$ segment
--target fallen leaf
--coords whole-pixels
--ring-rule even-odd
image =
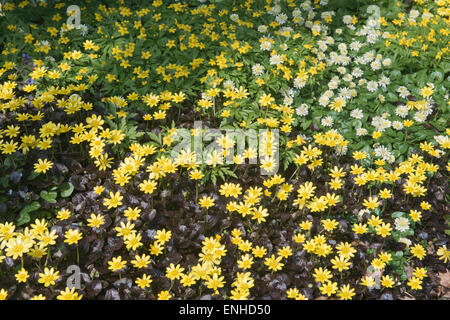
[[[447,269],[445,273],[443,273],[439,272],[440,285],[444,286],[442,287],[450,288],[450,271],[448,270]]]

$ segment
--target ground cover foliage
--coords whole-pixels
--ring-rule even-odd
[[[84,1],[68,11],[71,2],[37,1],[2,1],[0,23],[0,299],[448,299],[450,283],[448,242],[450,231],[448,183],[450,139],[448,89],[450,83],[448,42],[450,9],[448,0],[378,1],[274,1]],[[258,149],[247,146],[242,154],[237,153],[237,143],[227,132],[247,133],[251,130],[264,132]],[[184,132],[193,143],[201,136],[205,147],[215,138],[220,151],[188,149],[175,154]],[[208,127],[220,130],[219,134],[208,136]]]

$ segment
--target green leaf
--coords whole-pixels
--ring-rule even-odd
[[[312,122],[312,120],[307,120],[303,122],[302,122],[301,126],[304,130],[308,129]]]
[[[404,212],[397,211],[392,214],[392,218],[398,218],[404,215],[406,213]]]
[[[59,189],[61,192],[61,197],[68,197],[72,194],[74,190],[74,186],[69,182],[64,182],[66,183],[61,184],[59,188]]]
[[[48,192],[44,190],[40,192],[40,197],[46,201],[50,203],[56,203],[57,192]]]
[[[17,223],[18,226],[20,226],[30,221],[30,218],[29,213],[34,211],[40,208],[41,206],[39,202],[35,201],[26,206],[19,212],[19,216],[16,223]]]

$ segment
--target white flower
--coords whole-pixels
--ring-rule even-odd
[[[280,11],[281,13],[281,6],[278,4],[274,5],[268,12],[270,14],[277,15]]]
[[[232,80],[226,80],[223,85],[224,85],[224,89],[233,89],[235,88],[234,83]]]
[[[348,149],[347,145],[337,145],[335,149],[337,154],[340,156],[341,156],[346,154]]]
[[[297,115],[302,116],[306,116],[308,114],[309,106],[303,103],[304,104],[302,104],[298,107],[295,109]]]
[[[412,9],[410,12],[410,17],[413,19],[415,19],[419,16],[420,12],[418,10]]]
[[[344,74],[346,73],[346,68],[344,67],[338,67],[337,70],[339,73]]]
[[[253,75],[258,76],[262,75],[263,74],[265,70],[264,66],[262,66],[262,65],[258,63],[258,64],[253,65],[252,67],[252,71]]]
[[[378,145],[374,150],[375,156],[380,157],[384,160],[390,162],[392,162],[393,155],[390,152],[385,146],[381,145]]]
[[[370,92],[375,93],[373,92],[377,91],[378,87],[378,83],[375,81],[372,80],[367,82],[367,90]]]
[[[395,229],[401,232],[407,231],[409,228],[409,223],[410,223],[408,218],[403,217],[399,217],[395,219]]]
[[[389,58],[387,58],[383,60],[382,63],[384,66],[390,66],[391,64],[391,59]]]
[[[332,90],[337,88],[339,83],[336,81],[330,80],[328,84],[328,88]]]
[[[230,20],[234,21],[235,22],[239,19],[239,15],[237,14],[231,14],[230,16]]]
[[[371,124],[375,127],[377,131],[383,132],[384,131],[391,126],[391,121],[382,117],[378,116],[375,116],[372,120]]]
[[[321,124],[326,127],[331,127],[333,124],[333,118],[330,116],[328,116],[326,117],[321,120]]]
[[[402,122],[398,121],[394,121],[392,122],[392,126],[395,130],[399,130],[403,129],[403,125]]]
[[[350,116],[356,119],[362,119],[364,115],[362,109],[361,111],[358,107],[357,109],[352,110],[350,114]]]
[[[300,78],[295,78],[294,81],[294,87],[298,89],[299,89],[303,88],[306,84],[306,82]]]
[[[338,34],[342,34],[342,30],[343,29],[339,28],[335,30],[335,33]]]
[[[351,61],[350,57],[349,57],[345,55],[340,55],[338,58],[338,60],[340,64],[345,66],[349,64]]]
[[[275,21],[279,23],[280,24],[284,24],[287,20],[288,18],[286,14],[282,13],[276,16]]]
[[[339,90],[339,94],[338,95],[343,98],[346,99],[346,100],[351,98],[352,97],[352,93],[348,88],[344,87]]]
[[[405,105],[400,105],[398,106],[397,107],[395,113],[398,116],[402,118],[405,118],[408,114],[408,107]]]
[[[340,51],[347,50],[347,45],[344,43],[340,43],[338,46],[338,48]]]
[[[365,215],[366,215],[370,214],[370,210],[369,210],[365,208],[360,210],[359,210],[358,214],[359,218],[361,218]]]
[[[349,15],[345,15],[343,18],[343,23],[345,24],[349,24],[351,23],[353,19],[352,16]]]
[[[379,60],[374,60],[370,65],[373,70],[379,70],[381,68],[381,64]]]
[[[398,241],[398,242],[406,244],[408,248],[412,243],[411,240],[410,240],[407,238],[400,238]]]
[[[288,106],[292,104],[293,102],[293,98],[291,96],[288,96],[284,97],[283,103],[284,105],[288,105]]]
[[[379,82],[378,82],[381,87],[386,88],[386,86],[390,84],[390,79],[387,77],[383,75],[380,79]]]
[[[423,122],[425,121],[427,117],[427,113],[422,110],[418,110],[420,111],[417,111],[414,117],[414,120],[418,122]]]
[[[350,49],[353,51],[359,51],[359,49],[364,45],[360,42],[358,41],[354,41],[350,43]]]
[[[258,32],[262,33],[266,33],[268,29],[266,25],[259,25],[257,31],[258,29]]]
[[[327,47],[327,43],[325,41],[321,40],[320,39],[317,43],[320,50],[322,51],[326,51],[328,46]]]
[[[410,94],[409,90],[405,87],[404,86],[400,86],[397,90],[397,91],[399,94],[401,98],[406,99],[409,94],[410,96]]]
[[[271,56],[270,59],[270,64],[272,65],[276,64],[275,65],[281,64],[283,63],[283,59],[281,55],[276,54],[276,55]]]
[[[363,128],[358,128],[356,131],[356,135],[359,136],[363,136],[368,134],[368,133],[367,129]]]
[[[82,36],[86,36],[88,33],[88,29],[87,25],[83,24],[80,24],[79,27]]]
[[[321,30],[321,26],[320,25],[316,25],[316,24],[312,26],[311,29],[313,32],[318,32],[319,34]]]
[[[334,94],[332,90],[326,90],[323,95],[329,98],[331,98]]]
[[[319,99],[319,103],[320,105],[325,107],[326,106],[328,105],[329,101],[329,100],[328,96],[324,95],[322,95]]]
[[[301,13],[301,10],[299,8],[295,8],[292,12],[292,16],[295,17],[300,17]]]
[[[349,73],[348,73],[344,75],[343,79],[344,81],[349,82],[353,80],[353,76]]]
[[[267,41],[263,41],[260,45],[260,49],[262,50],[269,51],[271,50],[273,46],[271,42],[266,40]]]
[[[356,78],[360,78],[363,74],[362,70],[360,68],[356,68],[352,71],[352,75]]]
[[[370,51],[366,52],[363,56],[363,57],[366,62],[366,63],[370,62],[375,58],[374,53],[373,51]]]

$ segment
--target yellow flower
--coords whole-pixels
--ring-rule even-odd
[[[372,210],[376,208],[380,205],[380,202],[379,202],[377,197],[369,197],[369,198],[364,200],[363,203],[363,205],[367,208]]]
[[[100,214],[96,215],[93,213],[92,212],[89,219],[87,219],[88,225],[89,227],[94,228],[98,228],[105,223],[105,219],[103,215]]]
[[[54,285],[56,280],[59,278],[59,272],[54,270],[54,268],[53,267],[49,269],[46,266],[43,273],[39,273],[39,277],[40,277],[38,280],[39,283],[43,283],[45,287],[49,287],[50,285]]]
[[[214,202],[215,202],[213,198],[208,196],[203,196],[202,199],[199,200],[199,204],[200,206],[205,208],[208,209],[213,206],[214,206]]]
[[[277,257],[274,257],[276,256],[272,254],[270,258],[265,258],[265,260],[264,264],[269,267],[269,270],[274,271],[276,271],[281,270],[284,265],[284,264],[280,262],[282,258],[281,256]]]
[[[369,288],[373,287],[375,284],[376,283],[373,277],[369,276],[366,276],[361,279],[361,284]]]
[[[46,160],[48,159],[41,160],[43,159],[38,159],[38,163],[35,163],[34,166],[34,171],[38,173],[44,173],[48,171],[53,166],[53,162]]]
[[[421,290],[422,288],[421,283],[422,285],[422,280],[416,277],[412,277],[408,282],[407,284],[412,288],[410,289],[417,290]]]
[[[331,272],[327,269],[322,269],[322,267],[321,267],[314,269],[313,277],[314,277],[316,282],[319,282],[324,283],[331,279],[332,277],[332,276]]]
[[[58,296],[57,295],[57,300],[81,300],[83,296],[84,295],[80,295],[76,292],[75,291],[75,287],[72,287],[71,289],[68,287],[67,286],[63,292],[62,290]]]
[[[69,245],[73,244],[77,244],[82,237],[82,233],[80,233],[78,229],[69,229],[65,234],[65,238],[64,242],[69,244]]]
[[[341,272],[344,270],[348,270],[351,264],[351,262],[349,262],[349,258],[347,258],[340,256],[335,257],[337,258],[331,259],[332,267],[333,269],[337,269],[340,273]]]
[[[325,295],[330,296],[335,293],[336,293],[337,289],[337,283],[335,282],[327,281],[326,283],[322,284],[321,288],[320,286],[320,292],[323,294],[327,294]]]
[[[394,281],[390,275],[386,275],[381,278],[381,285],[387,288],[392,288],[395,283]]]
[[[162,245],[163,245],[171,239],[171,236],[172,234],[170,230],[168,231],[167,231],[164,229],[157,231],[155,237],[156,242]]]
[[[421,212],[416,210],[410,210],[410,214],[409,214],[411,218],[414,222],[416,222],[420,221],[421,217]]]
[[[126,261],[122,261],[122,257],[120,256],[116,257],[113,257],[111,261],[108,261],[108,265],[109,265],[108,269],[114,272],[116,271],[120,271],[125,267],[126,263]]]
[[[142,256],[136,255],[135,254],[135,259],[131,261],[134,267],[139,269],[142,268],[146,268],[150,263],[150,256],[149,256],[145,254],[140,255]]]
[[[0,300],[5,300],[7,296],[8,292],[4,289],[0,289]]]
[[[169,291],[162,291],[158,293],[157,299],[160,300],[169,300],[173,297],[172,296]]]
[[[136,282],[135,280],[136,285],[143,289],[149,287],[152,281],[151,276],[149,275],[144,274],[141,278],[136,278]]]
[[[419,258],[417,259],[421,260],[426,256],[426,252],[423,246],[419,244],[416,244],[410,248],[410,250],[414,257]]]
[[[124,212],[125,218],[126,216],[129,220],[133,221],[138,219],[140,215],[141,209],[137,208],[138,207],[134,208],[128,207]]]
[[[109,209],[118,207],[118,206],[122,205],[121,199],[122,201],[123,197],[120,193],[121,192],[115,192],[117,193],[110,192],[109,194],[110,198],[108,199],[109,198],[104,199],[103,205],[104,204]]]
[[[355,293],[353,288],[352,287],[351,289],[349,284],[341,286],[341,287],[337,294],[340,298],[342,300],[351,300]]]
[[[15,275],[16,279],[19,283],[23,282],[24,283],[26,282],[29,276],[28,272],[23,268],[22,267]]]

